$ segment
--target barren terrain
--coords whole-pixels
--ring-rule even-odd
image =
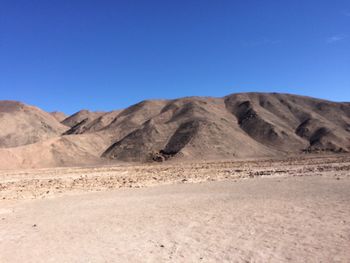
[[[211,97],[187,97],[170,100],[149,100],[140,102],[125,109],[114,110],[107,112],[82,110],[69,116],[59,112],[49,113],[38,108],[14,101],[0,101],[0,169],[43,168],[53,167],[97,165],[112,161],[137,162],[201,161],[206,160],[274,158],[293,156],[303,153],[313,154],[350,153],[350,102],[335,102],[295,95],[274,93],[238,93],[219,98]]]
[[[0,262],[218,262],[350,262],[350,155],[333,156],[301,157],[276,160],[258,160],[184,163],[180,165],[175,163],[95,167],[57,168],[30,170],[9,170],[0,172]]]
[[[83,110],[69,116],[61,112],[46,112],[36,107],[13,101],[0,101],[0,262],[225,262],[350,262],[350,104],[288,94],[268,93],[239,93],[220,98],[208,97],[188,97],[170,100],[153,100],[143,101],[127,108],[107,112]]]
[[[0,198],[4,200],[15,199],[29,199],[44,198],[61,194],[85,191],[99,191],[118,188],[138,188],[163,184],[186,183],[193,183],[210,181],[233,180],[259,177],[303,176],[350,177],[350,155],[340,155],[312,156],[302,155],[300,157],[277,159],[270,159],[238,161],[193,162],[157,164],[132,164],[124,163],[114,166],[78,167],[14,170],[0,170]]]

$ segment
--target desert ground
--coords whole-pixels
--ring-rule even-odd
[[[176,164],[176,163],[101,166],[97,167],[56,168],[28,170],[1,170],[0,175],[0,262],[350,262],[350,155],[304,157],[303,156],[284,159],[201,162]]]

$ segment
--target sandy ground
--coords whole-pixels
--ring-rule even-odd
[[[2,198],[0,202],[0,262],[350,262],[350,178],[348,157],[334,157],[271,161],[232,162],[187,164],[180,168],[175,165],[84,168],[70,168],[33,171],[3,171],[0,176]],[[89,171],[77,186],[71,183],[80,178],[79,171]],[[148,173],[159,179],[159,185],[148,178]],[[104,181],[94,181],[99,172]],[[145,188],[128,188],[134,187],[153,186]],[[45,182],[52,180],[48,187]],[[129,183],[123,184],[124,178]]]
[[[336,178],[350,177],[350,155],[307,157],[301,155],[301,157],[275,160],[217,161],[213,162],[146,164],[139,165],[121,164],[114,166],[53,168],[28,170],[0,170],[0,200],[36,199],[41,198],[55,197],[60,195],[73,194],[85,191],[93,192],[111,190],[118,188],[137,188],[169,184],[177,184],[229,180],[237,180],[249,178],[295,176],[322,176]]]

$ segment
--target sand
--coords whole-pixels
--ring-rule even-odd
[[[30,170],[2,172],[0,177],[2,198],[0,202],[0,262],[350,262],[350,188],[349,157],[326,157],[305,159],[267,160],[243,162],[189,163],[178,167],[170,165],[132,166]],[[87,178],[75,186],[69,183],[83,170]],[[118,184],[120,178],[129,178],[133,173],[134,183]],[[99,175],[107,181],[107,186],[94,179]],[[156,179],[146,180],[151,173]],[[45,183],[51,180],[50,191]]]
[[[238,182],[221,182],[153,187],[144,189],[126,189],[100,193],[92,193],[26,202],[5,204],[1,210],[0,239],[0,262],[7,262],[350,262],[350,190],[350,179],[337,180],[319,177],[267,178],[242,180]]]

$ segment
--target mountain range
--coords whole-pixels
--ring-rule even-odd
[[[15,101],[0,101],[0,169],[92,165],[117,161],[136,162],[153,162],[194,160],[214,160],[290,156],[288,155],[327,153],[350,153],[350,103],[346,102],[341,103],[288,94],[270,93],[238,93],[219,98],[209,97],[188,97],[170,100],[149,100],[140,102],[125,109],[106,112],[93,112],[85,109],[68,116],[61,112],[46,112],[38,108]]]

